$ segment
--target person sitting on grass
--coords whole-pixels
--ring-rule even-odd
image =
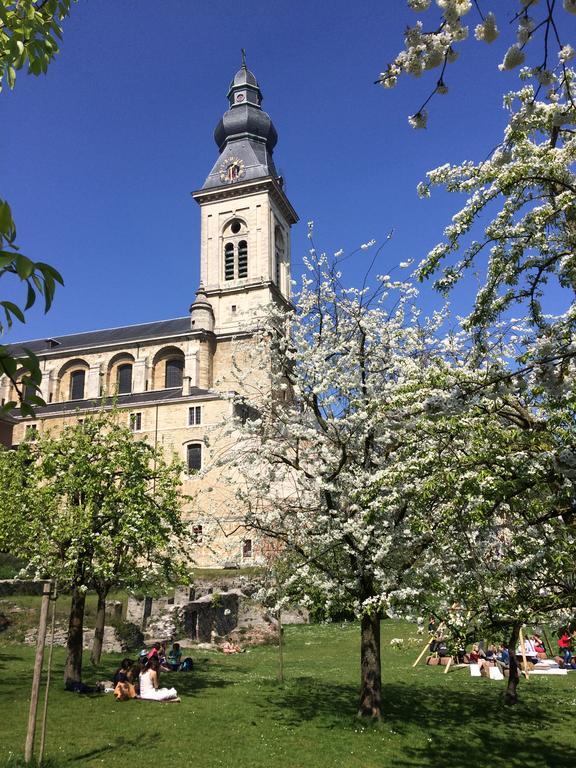
[[[157,657],[154,656],[148,660],[145,670],[140,675],[140,698],[147,700],[179,702],[182,700],[178,697],[176,688],[159,688],[159,675],[160,665]]]
[[[179,643],[175,642],[172,647],[168,654],[167,659],[167,665],[171,671],[175,672],[179,671],[181,666],[182,660],[182,652]]]

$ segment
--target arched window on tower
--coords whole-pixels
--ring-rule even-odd
[[[282,291],[282,265],[284,261],[284,255],[285,251],[284,240],[281,229],[278,225],[275,229],[275,282],[278,288]]]
[[[225,245],[224,268],[225,276],[225,280],[233,280],[235,277],[235,262],[234,243],[228,243]]]
[[[238,243],[238,278],[240,279],[248,277],[248,248],[247,241],[243,240]]]
[[[118,394],[122,394],[131,393],[132,389],[132,364],[128,363],[119,366],[117,370],[117,390]]]

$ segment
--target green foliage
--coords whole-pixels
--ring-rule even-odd
[[[5,79],[10,89],[14,88],[17,70],[27,66],[29,73],[36,75],[46,72],[50,62],[59,50],[56,38],[60,39],[62,34],[61,22],[69,13],[71,0],[0,0],[0,92]],[[0,299],[0,336],[13,325],[14,320],[25,323],[25,312],[34,305],[38,296],[43,296],[45,312],[51,307],[57,283],[63,285],[62,277],[56,269],[42,262],[34,262],[19,251],[16,241],[16,226],[8,202],[0,197],[0,278],[14,278],[25,285],[26,297],[21,303]],[[39,394],[41,375],[38,359],[30,350],[24,348],[16,352],[0,344],[0,376],[4,374],[11,380],[20,401],[22,416],[34,416],[34,406],[45,404]],[[0,411],[8,412],[17,405],[16,401],[10,401],[1,406]]]
[[[161,451],[134,437],[132,431],[120,425],[115,414],[102,412],[78,424],[64,428],[57,436],[47,434],[32,442],[24,442],[16,451],[0,452],[0,548],[26,559],[30,576],[58,578],[61,588],[102,589],[106,592],[115,586],[131,589],[145,588],[148,583],[158,585],[172,579],[186,578],[188,574],[184,553],[188,539],[187,529],[181,519],[182,498],[180,492],[181,463],[166,463]]]
[[[138,626],[131,622],[125,621],[121,621],[116,623],[115,624],[115,633],[116,637],[120,643],[123,652],[129,652],[143,647],[144,643],[144,635]]]
[[[42,296],[44,300],[44,311],[48,311],[52,303],[57,284],[63,285],[63,280],[59,272],[49,265],[41,262],[34,262],[21,253],[16,244],[16,229],[9,204],[0,198],[0,278],[12,278],[26,285],[26,301],[20,305],[10,301],[0,299],[0,336],[13,325],[14,320],[25,323],[25,312],[35,304],[38,296]],[[41,375],[38,358],[28,349],[24,348],[16,354],[5,346],[0,345],[0,375],[5,374],[13,382],[21,404],[21,411],[24,416],[34,415],[34,406],[45,404],[39,394]],[[8,411],[15,407],[16,403],[11,401],[5,404],[1,410]]]
[[[0,92],[5,78],[10,89],[14,88],[17,70],[27,66],[29,73],[35,75],[46,73],[50,62],[59,51],[58,41],[62,36],[62,21],[69,13],[71,0],[0,0]]]

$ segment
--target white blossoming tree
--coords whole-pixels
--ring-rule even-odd
[[[507,685],[507,703],[517,702],[518,672],[514,656],[520,628],[525,623],[563,621],[572,616],[576,605],[576,568],[573,557],[576,531],[575,500],[576,462],[573,451],[566,452],[566,446],[576,444],[576,403],[572,394],[553,404],[545,397],[531,375],[525,379],[519,395],[518,379],[503,378],[498,387],[487,387],[478,374],[459,370],[453,373],[453,383],[432,413],[421,414],[420,431],[425,438],[415,445],[403,471],[420,479],[420,487],[410,494],[410,504],[435,504],[429,511],[443,523],[435,528],[434,540],[419,571],[408,574],[415,599],[412,609],[440,616],[454,637],[469,638],[504,636],[512,651],[511,670]],[[493,378],[494,370],[486,372],[487,379]]]
[[[359,715],[376,718],[381,716],[380,620],[392,602],[409,602],[413,592],[406,575],[421,564],[434,536],[429,505],[408,503],[420,477],[405,472],[406,458],[421,439],[418,415],[433,401],[448,379],[450,343],[442,346],[436,336],[443,316],[422,319],[412,303],[416,293],[410,285],[382,277],[377,292],[342,288],[337,270],[323,257],[312,257],[293,317],[274,313],[254,355],[259,361],[269,359],[270,388],[249,400],[257,416],[237,426],[232,449],[222,458],[227,471],[237,480],[239,501],[247,512],[246,525],[279,543],[285,579],[283,594],[296,593],[325,606],[330,612],[353,611],[361,623],[361,686]]]
[[[536,61],[520,70],[521,90],[505,95],[504,106],[511,114],[501,143],[486,161],[444,165],[428,173],[427,181],[419,185],[419,193],[426,197],[436,185],[468,196],[468,200],[445,230],[445,239],[421,261],[416,273],[421,281],[443,269],[435,285],[446,293],[472,266],[485,276],[468,321],[482,340],[482,330],[516,304],[524,304],[535,328],[526,360],[561,370],[563,360],[574,354],[574,295],[576,288],[576,223],[575,192],[576,127],[575,71],[569,67],[575,53],[566,37],[569,26],[565,23],[576,11],[574,0],[510,0],[495,7],[501,29],[515,36],[499,69],[511,69],[523,65],[528,54]],[[422,19],[406,31],[406,46],[377,81],[386,87],[393,87],[403,73],[418,76],[438,67],[441,74],[428,99],[409,120],[417,127],[424,127],[427,119],[426,107],[433,95],[447,91],[448,66],[456,57],[470,31],[468,21],[476,14],[475,38],[480,42],[492,42],[499,34],[496,14],[482,11],[484,3],[467,0],[437,0],[437,25],[430,31],[424,31]],[[551,309],[541,304],[551,283],[557,285],[556,317],[547,316]],[[407,0],[414,11],[432,14],[429,0]]]
[[[99,594],[94,661],[99,661],[107,595],[112,588],[138,589],[151,584],[157,587],[186,567],[184,552],[190,546],[190,538],[181,517],[180,481],[182,468],[179,462],[166,463],[161,451],[136,438],[128,428],[121,426],[114,414],[102,413],[64,429],[57,435],[46,434],[24,442],[16,451],[0,451],[0,550],[11,552],[28,562],[27,573],[33,577],[58,579],[59,587],[71,593],[65,682],[74,684],[81,681],[85,593],[91,589]]]

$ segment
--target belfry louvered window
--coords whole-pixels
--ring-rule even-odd
[[[242,240],[236,245],[230,242],[225,244],[224,251],[224,276],[226,281],[238,279],[243,279],[248,277],[248,245],[246,240]]]
[[[225,247],[225,262],[224,266],[225,276],[225,280],[233,280],[235,277],[235,262],[234,243],[227,243]]]
[[[238,278],[242,279],[248,277],[248,248],[246,240],[241,240],[238,245]]]

